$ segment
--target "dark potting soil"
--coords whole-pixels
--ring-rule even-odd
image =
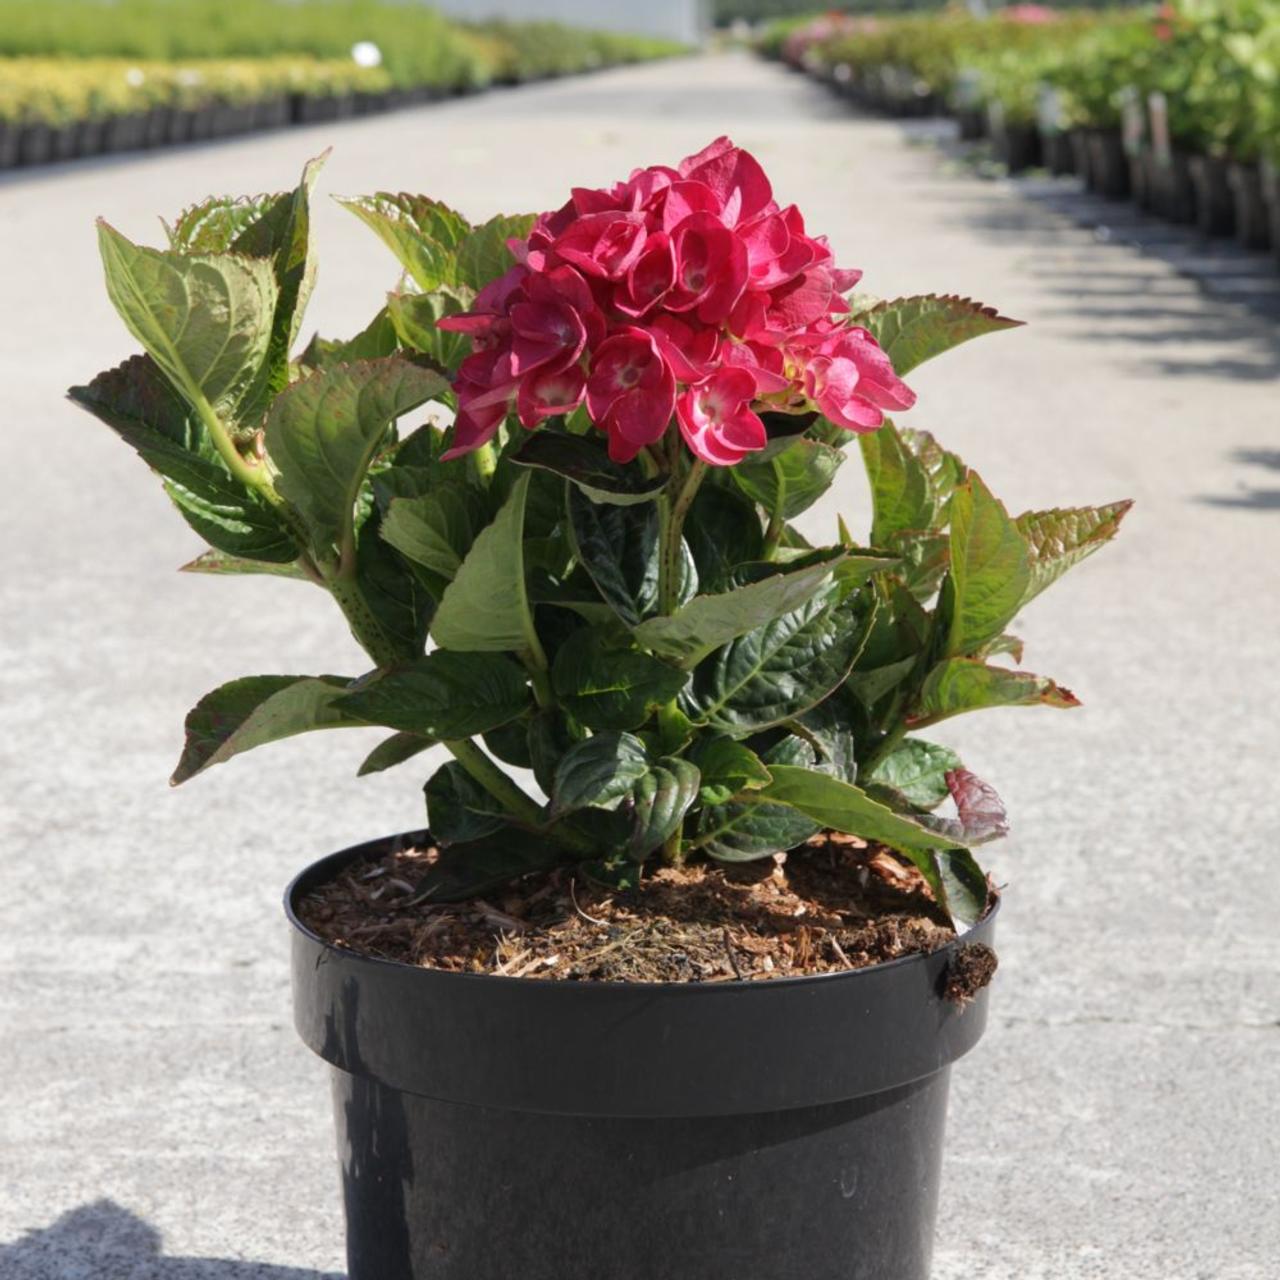
[[[450,905],[414,902],[417,881],[436,856],[435,848],[400,851],[350,864],[338,878],[320,886],[299,903],[300,920],[321,938],[366,955],[442,970],[557,980],[698,982],[806,976],[857,968],[940,948],[956,936],[919,872],[888,851],[839,834],[826,833],[785,855],[735,866],[701,863],[657,870],[633,890],[608,890],[566,870],[531,876],[485,898]],[[948,997],[963,1001],[987,984],[994,969],[994,955],[982,947],[987,956],[951,973]]]

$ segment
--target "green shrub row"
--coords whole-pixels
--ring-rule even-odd
[[[1280,155],[1280,0],[1179,0],[1156,8],[1106,12],[1074,11],[1054,12],[1031,5],[1016,6],[983,20],[956,11],[923,17],[826,18],[775,23],[762,37],[760,50],[832,77],[908,81],[911,92],[963,110],[998,102],[1008,122],[1033,123],[1050,108],[1063,127],[1113,128],[1119,125],[1126,97],[1144,101],[1153,93],[1165,94],[1172,140],[1189,150],[1247,160]]]

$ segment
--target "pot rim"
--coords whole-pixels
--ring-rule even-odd
[[[349,961],[353,959],[382,968],[431,975],[439,979],[524,989],[531,987],[564,986],[579,990],[609,990],[671,994],[712,989],[718,992],[799,987],[884,972],[959,949],[974,932],[997,917],[1003,896],[993,887],[985,914],[943,945],[930,952],[916,952],[857,968],[786,977],[705,981],[625,981],[585,979],[551,981],[529,977],[445,970],[428,965],[417,965],[375,956],[324,939],[302,922],[295,908],[295,899],[310,887],[309,880],[321,881],[321,868],[355,859],[372,846],[411,838],[414,845],[431,836],[426,828],[367,840],[320,858],[299,871],[288,883],[283,898],[284,913],[292,927],[314,944]]]

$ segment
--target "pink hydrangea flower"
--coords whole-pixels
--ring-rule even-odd
[[[527,240],[510,245],[518,265],[480,291],[470,312],[441,321],[441,327],[470,335],[474,348],[455,378],[458,411],[450,457],[464,454],[491,439],[512,410],[529,430],[584,403],[592,423],[607,435],[611,457],[624,463],[663,438],[674,422],[691,452],[710,465],[731,466],[768,443],[761,410],[817,411],[842,428],[861,432],[879,427],[885,411],[908,408],[914,399],[868,331],[848,325],[845,294],[861,273],[838,268],[825,238],[810,236],[795,205],[779,206],[759,161],[723,137],[676,166],[650,166],[605,189],[575,188],[567,204],[538,218]]]

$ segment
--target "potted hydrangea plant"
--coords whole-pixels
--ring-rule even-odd
[[[359,771],[403,766],[434,745],[449,753],[425,781],[428,829],[376,840],[315,862],[289,888],[297,1028],[333,1070],[352,1280],[853,1277],[927,1276],[950,1063],[976,1043],[984,1025],[997,895],[971,851],[1007,826],[998,794],[923,732],[958,713],[1000,705],[1076,706],[1068,689],[1016,667],[1022,645],[1008,628],[1021,606],[1114,534],[1128,503],[1009,515],[976,473],[929,435],[886,419],[914,402],[903,376],[947,347],[1016,323],[956,296],[869,302],[748,154],[722,138],[678,165],[643,168],[608,189],[577,189],[559,211],[472,224],[433,198],[385,194],[345,201],[395,251],[405,275],[357,337],[294,349],[314,269],[307,217],[314,165],[295,192],[203,203],[176,219],[165,250],[143,249],[101,224],[108,292],[143,353],[70,393],[139,452],[210,549],[187,569],[291,575],[331,593],[370,659],[367,672],[249,676],[212,691],[190,712],[176,783],[255,746],[318,728],[383,726],[389,733]],[[842,511],[830,542],[816,545],[794,522],[828,490],[852,451],[870,478],[869,531],[859,542]],[[429,401],[454,411],[448,427],[404,420]]]

